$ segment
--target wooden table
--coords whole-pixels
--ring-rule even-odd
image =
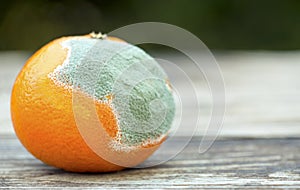
[[[196,134],[187,148],[173,159],[161,165],[143,169],[128,169],[120,172],[104,174],[86,174],[70,173],[45,165],[30,155],[19,142],[13,132],[9,114],[9,96],[13,80],[28,54],[11,52],[0,54],[0,175],[0,188],[50,188],[74,188],[79,189],[86,188],[90,189],[97,188],[131,188],[135,189],[188,188],[197,188],[201,189],[210,188],[218,189],[245,188],[264,189],[285,188],[300,188],[300,74],[300,53],[296,52],[279,53],[265,52],[218,52],[217,57],[224,75],[227,89],[227,110],[223,127],[219,137],[210,150],[203,154],[198,154],[198,149],[201,132]],[[202,120],[208,120],[207,89],[203,88],[202,105],[203,105]],[[182,139],[179,135],[173,143],[180,143]],[[190,123],[183,123],[187,127]],[[166,151],[165,156],[171,153]]]
[[[30,155],[20,144],[16,136],[1,136],[0,147],[0,187],[60,187],[95,188],[99,187],[112,188],[131,188],[135,189],[140,188],[218,188],[223,188],[227,189],[236,187],[243,188],[247,187],[258,188],[300,188],[300,138],[295,138],[250,139],[241,138],[221,139],[216,141],[214,145],[206,154],[198,154],[198,137],[194,138],[186,149],[175,158],[161,165],[152,168],[138,169],[128,169],[117,173],[99,174],[85,174],[69,173],[45,165]]]

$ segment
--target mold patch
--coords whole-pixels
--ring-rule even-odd
[[[175,107],[172,93],[166,84],[167,76],[160,66],[153,58],[137,47],[127,43],[87,38],[68,39],[62,43],[63,47],[68,49],[68,56],[62,65],[57,67],[49,76],[55,83],[69,89],[78,89],[92,97],[96,100],[102,102],[109,102],[115,113],[118,123],[119,130],[115,144],[122,144],[128,146],[144,146],[156,142],[160,139],[167,133],[171,126],[175,111]]]

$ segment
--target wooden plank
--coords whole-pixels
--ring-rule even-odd
[[[215,142],[214,146],[207,152],[203,154],[198,154],[199,137],[195,137],[184,151],[175,158],[161,165],[155,167],[142,169],[128,169],[120,172],[104,174],[86,174],[70,173],[57,169],[45,165],[31,156],[21,145],[15,136],[9,135],[4,136],[0,135],[0,188],[6,188],[13,187],[18,189],[22,187],[25,188],[52,188],[56,187],[61,188],[72,187],[80,189],[85,188],[123,188],[140,189],[151,188],[155,189],[168,188],[218,188],[222,189],[239,188],[264,188],[268,189],[283,188],[300,188],[300,138],[270,139],[221,139]],[[177,137],[176,143],[181,141],[180,137]],[[171,153],[166,151],[165,155]]]
[[[223,127],[220,136],[253,137],[300,137],[300,131],[299,127],[300,123],[300,77],[299,73],[300,67],[300,53],[296,51],[294,52],[217,52],[216,57],[223,73],[226,86],[226,114]],[[10,110],[9,106],[11,89],[16,76],[29,54],[18,52],[1,52],[0,58],[0,134],[13,134],[13,130],[10,119]],[[212,104],[209,90],[204,79],[195,81],[199,83],[200,113],[200,126],[203,130],[210,119],[210,113]],[[180,55],[170,54],[161,54],[157,56],[171,61],[175,60],[181,64],[182,68],[194,78],[199,74],[192,69],[189,65],[189,60]],[[190,93],[181,82],[182,76],[174,76],[170,73],[171,78],[175,80],[178,88],[183,88],[183,92],[182,97],[189,97]],[[196,125],[188,121],[193,119],[187,119],[187,123],[182,123],[182,126],[193,126]],[[194,105],[196,102],[190,101],[187,105]],[[185,117],[188,118],[190,114],[186,112]],[[201,130],[198,134],[202,135]],[[189,127],[186,132],[189,132]]]

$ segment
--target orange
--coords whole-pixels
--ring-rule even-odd
[[[123,96],[117,94],[118,90],[114,90],[111,82],[117,81],[117,75],[123,77],[122,73],[127,72],[128,65],[135,61],[139,62],[143,57],[150,58],[147,54],[138,48],[114,37],[98,38],[93,35],[62,37],[49,43],[36,52],[27,62],[16,79],[11,96],[11,114],[15,131],[22,144],[37,158],[49,165],[75,172],[109,172],[135,166],[147,159],[159,146],[163,142],[170,127],[174,116],[174,104],[171,90],[168,86],[167,78],[156,62],[149,68],[163,80],[159,81],[143,81],[135,85],[130,92],[129,101],[125,101],[132,113],[128,116],[128,111],[122,112],[123,101],[119,101]],[[91,61],[101,59],[110,52],[114,52],[107,62],[110,63],[103,66],[103,73],[97,81],[96,94],[92,94],[88,83],[82,82],[90,73],[82,75],[73,69],[81,66],[85,68],[95,64],[99,66],[100,62],[95,63]],[[151,107],[145,104],[155,99],[161,99],[164,103],[166,119],[157,126],[149,119],[148,115],[163,115],[159,112],[155,113]],[[141,71],[135,65],[132,74],[124,75],[125,78],[132,76],[134,81]],[[92,118],[93,112],[87,102],[92,102],[95,107],[97,118]],[[80,113],[81,121],[80,128],[76,116],[76,108]],[[124,53],[116,52],[118,48],[113,46],[124,47]],[[76,85],[74,77],[75,73],[79,76]],[[87,44],[100,42],[98,45],[87,46]],[[142,132],[151,128],[155,128],[149,132]],[[132,130],[132,128],[141,128],[141,130]],[[165,87],[160,81],[165,81]],[[142,58],[136,59],[140,54]],[[118,88],[123,89],[122,84]],[[96,71],[92,69],[91,74]]]

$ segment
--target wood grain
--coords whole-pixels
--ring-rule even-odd
[[[170,188],[175,189],[191,188],[204,189],[208,188],[219,189],[245,188],[260,189],[300,189],[300,74],[300,52],[216,52],[216,57],[223,73],[226,89],[226,113],[223,127],[219,139],[209,151],[203,154],[198,154],[198,149],[200,137],[194,137],[190,144],[183,152],[173,159],[159,166],[142,169],[128,169],[117,173],[99,174],[82,174],[70,173],[45,165],[30,155],[23,147],[15,137],[10,119],[10,110],[9,106],[11,89],[15,78],[29,54],[17,52],[1,52],[0,57],[0,188],[5,189],[9,188],[22,189],[43,188],[52,189],[56,187],[63,189],[69,188],[82,189],[112,188],[125,189],[161,189]],[[199,91],[202,128],[210,120],[211,99],[209,90],[204,79],[195,81],[200,85]],[[160,57],[173,61],[181,62],[185,71],[190,74],[192,78],[198,75],[188,64],[188,60],[181,56],[164,54]],[[177,88],[184,88],[182,97],[189,97],[189,92],[181,82],[181,77],[170,74],[178,84]],[[174,142],[161,156],[168,157],[176,144],[182,142],[182,137],[176,137]],[[193,129],[194,123],[187,122],[180,125],[188,132]],[[184,116],[189,118],[189,112]],[[187,104],[193,105],[194,101]],[[202,134],[200,129],[197,134]]]
[[[0,140],[0,187],[31,188],[52,188],[56,187],[71,188],[112,188],[149,189],[174,188],[219,188],[223,189],[240,188],[264,188],[268,189],[283,188],[300,188],[300,139],[296,138],[278,139],[223,139],[217,140],[211,149],[207,152],[203,154],[198,154],[199,137],[193,138],[188,147],[175,158],[161,165],[150,168],[140,169],[128,169],[120,172],[104,174],[86,174],[70,173],[45,165],[31,156],[21,145],[15,136],[1,135]],[[176,143],[181,141],[180,137],[177,137]],[[169,152],[165,151],[164,156],[168,156]]]

